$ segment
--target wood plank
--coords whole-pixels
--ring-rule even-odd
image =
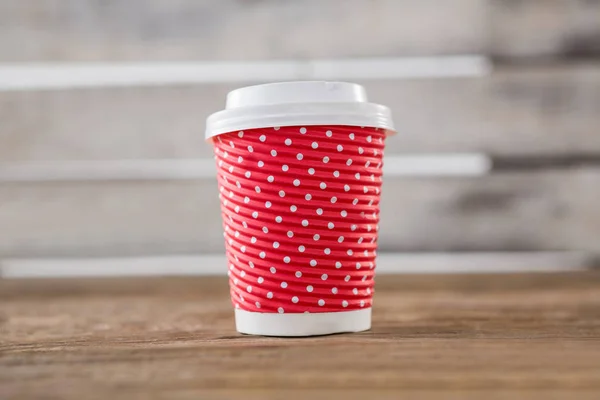
[[[0,281],[0,321],[4,334],[0,349],[0,381],[3,393],[17,398],[48,397],[69,399],[106,398],[182,398],[306,398],[307,394],[317,394],[317,398],[396,398],[405,391],[420,398],[439,398],[440,392],[453,398],[597,398],[600,392],[598,359],[600,355],[600,275],[596,272],[566,274],[434,276],[387,276],[378,278],[372,331],[363,333],[296,339],[286,339],[243,336],[235,333],[226,279],[218,278]]]
[[[390,105],[400,134],[388,140],[387,154],[422,152],[482,151],[497,155],[545,155],[600,154],[600,65],[592,63],[569,66],[516,68],[501,68],[488,78],[397,81],[363,81],[372,101]],[[205,116],[222,108],[227,91],[233,89],[232,84],[138,88],[0,93],[0,142],[0,161],[80,160],[212,157],[211,148],[203,140]]]
[[[544,171],[497,174],[482,178],[396,179],[384,182],[379,244],[382,251],[465,251],[578,250],[599,252],[600,212],[597,203],[600,186],[600,168],[586,168],[577,170]],[[223,243],[216,181],[154,181],[134,182],[19,184],[0,186],[0,254],[7,257],[60,256],[106,256],[187,253],[222,253]]]
[[[341,8],[338,3],[307,0],[289,2],[217,0],[191,1],[134,0],[108,3],[101,0],[22,0],[17,2],[3,2],[0,6],[0,61],[114,60],[226,60],[327,58],[365,56],[453,54],[479,53],[484,49],[486,22],[486,2],[481,0],[456,0],[451,3],[441,0],[381,0],[376,2],[361,0],[347,0]]]
[[[600,2],[584,0],[490,0],[491,25],[489,29],[491,54],[497,58],[508,62],[521,59],[536,59],[585,58],[596,57],[600,56]]]

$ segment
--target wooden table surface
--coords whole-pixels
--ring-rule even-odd
[[[378,276],[372,332],[292,339],[245,336],[235,333],[225,278],[184,278],[65,280],[0,280],[0,398],[220,399],[311,398],[380,399],[397,398],[401,389],[415,398],[578,398],[600,398],[600,272],[558,274]]]

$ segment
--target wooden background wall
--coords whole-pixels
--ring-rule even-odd
[[[371,100],[391,106],[400,134],[389,141],[386,156],[421,153],[483,152],[493,157],[496,167],[491,175],[480,177],[395,178],[385,181],[381,249],[388,251],[579,250],[600,253],[600,0],[307,0],[285,1],[253,0],[10,0],[0,2],[0,63],[27,62],[290,59],[423,56],[483,54],[495,61],[491,76],[448,79],[365,80]],[[99,256],[221,252],[222,240],[215,180],[194,181],[0,182],[0,257]],[[226,92],[235,85],[217,84],[54,90],[0,91],[0,167],[42,161],[207,158],[212,154],[202,139],[205,116],[222,107]]]

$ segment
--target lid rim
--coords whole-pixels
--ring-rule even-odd
[[[265,105],[227,109],[213,113],[207,119],[205,137],[209,139],[220,134],[248,129],[288,126],[342,125],[351,126],[368,126],[387,130],[395,133],[391,113],[388,107],[374,103],[358,102],[329,103],[320,102],[318,103],[289,103]]]

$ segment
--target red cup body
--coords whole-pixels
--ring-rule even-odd
[[[236,308],[257,313],[317,313],[350,311],[370,308],[372,303],[377,244],[384,143],[387,131],[377,128],[345,126],[295,126],[290,127],[254,129],[217,135],[213,140],[218,170],[218,178],[232,301]]]

